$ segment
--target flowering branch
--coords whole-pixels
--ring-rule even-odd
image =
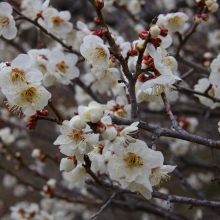
[[[67,45],[61,40],[52,34],[50,33],[43,27],[36,21],[38,20],[33,20],[29,18],[24,15],[19,11],[15,8],[13,6],[13,11],[19,15],[20,16],[19,19],[22,19],[27,21],[33,24],[37,27],[41,29],[42,33],[43,32],[54,40],[61,44],[62,46],[70,52],[75,54],[79,56],[81,56],[81,54],[77,51],[73,49],[72,48],[72,47]]]
[[[49,99],[48,104],[55,114],[60,122],[63,122],[64,120],[61,115],[53,104],[52,100],[50,100]]]

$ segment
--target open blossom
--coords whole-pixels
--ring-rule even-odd
[[[185,13],[181,12],[178,12],[174,13],[168,13],[164,15],[165,14],[160,14],[158,17],[157,25],[165,27],[168,29],[169,33],[178,32],[183,33],[183,32],[185,29],[185,22],[189,19],[187,15]]]
[[[54,143],[54,145],[60,145],[60,152],[68,156],[75,156],[77,161],[78,160],[83,163],[83,156],[88,153],[93,149],[93,145],[97,143],[98,142],[99,134],[92,134],[90,129],[88,125],[85,129],[79,130],[77,130],[73,125],[72,121],[69,121],[65,120],[60,128],[61,136],[60,134]]]
[[[71,15],[69,11],[64,11],[58,12],[58,10],[52,7],[45,7],[45,8],[43,11],[42,15],[44,19],[44,25],[47,29],[48,32],[53,33],[57,35],[62,35],[67,33],[71,31],[73,27],[73,24],[70,22],[68,21],[71,19]],[[49,5],[49,2],[48,3]]]
[[[200,92],[204,92],[208,89],[210,85],[210,81],[206,78],[203,78],[198,81],[198,82],[199,83],[194,86],[194,90]],[[206,97],[195,94],[195,96],[197,96],[202,104],[206,106],[212,108],[210,109],[214,109],[219,106],[220,106],[220,104]],[[220,98],[220,87],[213,86],[209,89],[208,93],[209,95],[214,97],[216,98]]]
[[[109,68],[110,63],[109,56],[110,58],[110,53],[108,48],[105,44],[104,46],[103,40],[100,37],[92,35],[89,35],[83,38],[83,43],[80,47],[80,51],[83,57],[85,57],[89,64],[92,65],[93,71],[101,71],[106,69]]]
[[[43,74],[37,69],[32,67],[33,64],[31,59],[28,55],[24,54],[21,54],[12,61],[10,66],[5,67],[1,69],[0,74],[0,87],[2,88],[3,92],[3,93],[8,92],[17,91],[19,87],[20,88],[25,87],[28,85],[26,84],[35,83],[41,84],[40,83],[43,78]]]
[[[15,37],[17,33],[17,28],[16,28],[14,19],[12,15],[12,10],[13,12],[11,5],[5,2],[1,2],[0,5],[0,36],[3,35],[3,37],[10,40],[11,39],[15,38]]]
[[[8,100],[8,105],[9,109],[16,113],[20,114],[22,110],[25,115],[30,116],[36,113],[37,110],[41,110],[47,105],[48,101],[51,97],[51,95],[43,86],[36,84],[31,84],[24,87],[22,87],[22,89],[5,94]]]
[[[132,192],[137,191],[141,194],[146,198],[149,199],[151,198],[152,186],[149,179],[151,177],[152,169],[157,167],[163,164],[163,156],[161,152],[149,149],[145,142],[138,140],[134,143],[129,144],[126,148],[122,147],[114,149],[115,154],[113,155],[108,163],[108,168],[111,178],[118,181],[122,186],[124,188],[131,190]]]
[[[213,60],[210,66],[211,70],[211,72],[209,78],[210,83],[215,86],[219,86],[220,82],[220,53],[217,58]]]
[[[56,81],[61,83],[65,85],[67,85],[71,83],[71,80],[79,76],[79,69],[75,66],[78,60],[78,57],[74,54],[68,54],[66,55],[62,52],[58,50],[54,50],[56,51],[52,51],[51,54],[49,62],[47,64],[47,68],[48,72],[45,74],[44,79],[44,83],[48,85],[51,85],[55,83]]]

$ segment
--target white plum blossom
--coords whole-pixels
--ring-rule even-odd
[[[67,182],[67,185],[69,189],[77,188],[81,188],[85,187],[86,184],[85,181],[86,178],[90,178],[90,175],[86,173],[86,171],[84,167],[82,165],[78,164],[76,167],[76,168],[69,172],[62,172],[63,179]]]
[[[60,128],[61,136],[60,134],[54,143],[54,145],[60,145],[60,152],[68,156],[75,156],[77,161],[78,160],[81,162],[83,162],[84,153],[85,154],[89,153],[93,148],[93,145],[97,143],[98,142],[99,134],[97,134],[91,133],[89,126],[82,130],[77,130],[73,125],[72,121],[65,120]]]
[[[64,171],[69,172],[75,168],[77,164],[74,162],[76,161],[74,156],[71,157],[70,155],[70,157],[62,158],[60,164],[60,171]]]
[[[9,109],[16,113],[20,114],[22,110],[25,115],[30,116],[36,113],[37,110],[41,110],[47,105],[48,101],[51,98],[51,94],[42,86],[37,84],[30,84],[18,91],[13,91],[5,95],[7,96],[8,102],[7,104]]]
[[[5,128],[0,129],[0,138],[3,143],[7,145],[8,145],[14,142],[16,138],[15,134],[11,133],[11,129],[9,127],[5,127]]]
[[[194,90],[200,92],[204,92],[208,89],[210,85],[210,81],[206,78],[203,78],[198,81],[198,82],[199,83],[194,86]],[[212,108],[210,109],[214,109],[219,106],[220,106],[220,104],[206,97],[199,95],[195,94],[195,96],[197,96],[202,104],[206,106]],[[208,94],[209,95],[216,98],[220,98],[220,87],[213,86],[209,89]]]
[[[43,74],[37,69],[32,67],[33,63],[31,59],[28,55],[24,54],[21,54],[12,61],[10,66],[5,67],[1,69],[0,74],[0,86],[2,89],[3,93],[7,96],[5,93],[10,93],[13,91],[17,91],[17,90],[27,86],[27,84],[35,83],[40,84],[40,83],[43,78]]]
[[[75,66],[78,60],[78,57],[74,54],[69,54],[65,55],[64,53],[59,50],[55,50],[51,52],[50,60],[47,64],[47,68],[48,72],[44,75],[44,82],[47,86],[52,85],[57,81],[58,82],[62,84],[67,85],[71,83],[71,80],[79,76],[79,69]]]
[[[14,38],[16,38],[15,37],[17,33],[17,28],[16,28],[14,19],[12,15],[13,10],[10,4],[9,4],[5,2],[1,2],[0,5],[0,37],[1,35],[5,38],[10,40]]]
[[[210,66],[211,70],[211,72],[209,78],[210,83],[215,86],[219,86],[220,84],[220,53],[217,58],[213,60]]]
[[[127,103],[127,100],[126,100],[120,96],[117,96],[116,101],[112,100],[107,102],[107,106],[106,104],[107,109],[105,110],[105,114],[109,114],[108,113],[112,114],[116,116],[127,118],[131,117],[130,116],[131,105]]]
[[[58,10],[52,7],[46,7],[43,11],[42,15],[44,19],[43,23],[46,28],[48,32],[53,33],[57,35],[62,35],[67,33],[71,31],[73,27],[73,24],[70,22],[68,21],[71,19],[71,15],[69,11],[64,11],[58,12]]]
[[[178,12],[174,13],[168,13],[164,15],[165,14],[160,14],[158,17],[157,25],[165,27],[168,29],[169,33],[178,32],[183,33],[185,29],[185,22],[189,19],[187,15],[185,13],[181,12]]]
[[[96,123],[100,121],[100,120],[103,116],[103,110],[101,104],[98,103],[94,101],[93,101],[89,103],[88,107],[80,105],[78,108],[78,112],[80,117],[85,121],[88,122]]]
[[[149,178],[156,178],[150,174],[152,174],[152,169],[159,167],[163,164],[163,156],[161,152],[149,149],[145,142],[138,139],[135,143],[131,143],[125,148],[122,146],[114,149],[114,154],[111,158],[108,163],[108,170],[111,178],[118,181],[121,185],[123,189],[124,188],[131,190],[132,192],[136,191],[141,194],[146,198],[149,199],[151,198],[152,186],[150,182]],[[162,171],[157,175],[161,174],[161,179],[166,171]]]
[[[92,35],[89,35],[83,38],[83,43],[80,47],[80,51],[83,57],[87,60],[90,65],[92,65],[93,71],[102,71],[108,68],[109,68],[110,64],[110,58],[109,60],[110,54],[108,47],[105,45],[104,45],[103,41],[100,37]]]
[[[174,57],[168,55],[167,51],[163,48],[159,47],[156,50],[155,48],[152,44],[148,43],[147,48],[147,50],[151,58],[153,58],[154,68],[155,68],[155,72],[150,72],[150,74],[149,75],[141,74],[138,78],[136,85],[136,92],[137,102],[146,101],[153,101],[160,96],[162,92],[166,92],[166,90],[170,90],[173,83],[174,84],[176,81],[181,80],[178,76],[172,74],[177,71],[177,62]]]

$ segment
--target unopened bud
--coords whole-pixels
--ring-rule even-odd
[[[35,159],[40,157],[41,155],[41,150],[39,149],[35,149],[32,151],[32,155],[31,153],[32,158],[36,158]]]
[[[108,29],[109,28],[103,27],[99,30],[102,36],[104,36],[109,32]]]
[[[158,36],[161,32],[161,30],[159,26],[157,25],[153,25],[150,29],[151,36]]]
[[[205,3],[207,7],[209,7],[214,3],[213,0],[206,0]]]
[[[93,20],[93,21],[96,25],[100,25],[100,21],[98,17],[96,16]]]
[[[203,2],[202,0],[196,0],[196,4],[199,6],[202,6]]]
[[[129,50],[127,53],[129,56],[136,56],[138,53],[138,51],[134,49]]]
[[[194,21],[198,24],[202,22],[202,19],[201,14],[196,14],[194,18]]]
[[[96,8],[97,10],[101,10],[104,6],[104,0],[96,0]]]
[[[149,33],[148,31],[144,30],[140,32],[138,36],[143,40],[145,40],[147,37]]]
[[[160,38],[154,37],[153,36],[150,38],[150,42],[155,46],[153,47],[159,47],[161,45],[162,41]]]
[[[70,172],[71,171],[76,167],[77,163],[76,159],[75,159],[73,155],[72,157],[62,158],[60,164],[60,171]],[[76,164],[75,162],[76,160]]]
[[[144,51],[145,50],[144,43],[145,42],[138,42],[136,45],[136,49],[139,51]]]
[[[53,189],[54,191],[56,184],[56,180],[54,179],[50,179],[47,181],[47,185],[51,188],[49,189]]]
[[[168,34],[168,29],[164,27],[160,27],[161,31],[160,34],[162,37],[166,37]]]
[[[100,122],[98,122],[96,126],[95,131],[96,133],[100,133],[100,134],[104,132],[106,129],[106,127],[104,123]]]
[[[219,6],[218,3],[214,2],[209,8],[208,6],[208,10],[212,13],[214,13],[218,10]]]
[[[202,14],[201,17],[203,21],[207,22],[209,19],[209,18],[208,14]]]

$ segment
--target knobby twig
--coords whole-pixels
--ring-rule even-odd
[[[57,123],[58,125],[62,125],[62,120],[61,122],[58,118],[46,116],[37,115],[39,116],[37,118],[41,120],[45,120]]]
[[[172,123],[174,129],[179,132],[183,133],[185,132],[181,127],[177,121],[171,110],[170,105],[166,97],[165,93],[162,93],[161,96],[164,103],[165,108],[168,115]]]
[[[152,197],[155,198],[157,198],[168,201],[171,203],[176,203],[189,204],[194,206],[198,206],[216,208],[220,208],[220,202],[218,201],[202,200],[191,198],[173,195],[168,195],[157,191],[153,191],[152,193]],[[120,186],[114,185],[110,183],[104,181],[103,180],[101,185],[97,184],[94,180],[90,179],[86,179],[86,183],[90,185],[96,185],[103,188],[106,188],[114,190],[120,190],[121,193],[126,193],[138,195],[137,194],[136,192],[130,192],[130,191],[126,189],[122,189]]]
[[[209,95],[206,91],[206,93],[204,92],[205,93],[200,92],[187,88],[177,85],[173,85],[177,88],[178,91],[188,93],[199,95],[206,97],[210,99],[215,102],[220,102],[220,99],[214,97]]]
[[[155,125],[150,124],[140,120],[139,121],[138,127],[148,131],[152,133],[156,133],[162,136],[170,137],[185,140],[194,143],[200,144],[209,147],[214,148],[220,150],[220,141],[214,141],[216,140],[206,138],[192,134],[189,133],[185,131],[184,133],[183,133],[169,129],[160,127]],[[112,115],[110,115],[112,119],[113,122],[119,125],[129,125],[138,120],[136,120],[128,119],[119,117]]]

